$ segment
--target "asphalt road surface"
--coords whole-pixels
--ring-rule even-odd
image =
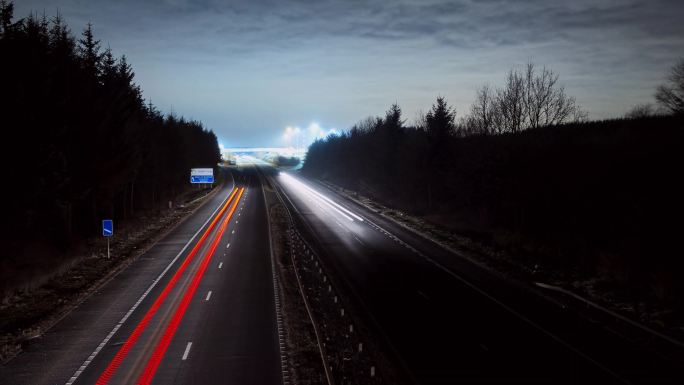
[[[296,177],[279,174],[269,167],[261,168],[276,184],[305,232],[322,248],[324,261],[342,281],[371,326],[411,379],[420,384],[491,383],[559,384],[682,383],[682,368],[566,311],[491,273],[318,184]],[[1,384],[92,384],[96,383],[217,384],[283,384],[283,374],[276,319],[272,271],[265,205],[256,168],[247,165],[234,173],[236,183],[225,186],[203,206],[18,356],[0,369]]]
[[[395,352],[406,372],[417,384],[501,383],[588,384],[654,383],[682,383],[682,367],[634,346],[623,339],[529,292],[526,288],[506,281],[350,200],[312,181],[263,167],[278,185],[293,214],[304,220],[300,225],[322,249],[323,262],[340,276],[355,300],[390,350]]]
[[[233,173],[235,183],[228,183],[206,203],[132,264],[57,324],[50,331],[27,347],[26,351],[0,368],[1,384],[25,384],[36,385],[109,383],[114,384],[143,383],[166,384],[245,384],[266,385],[283,383],[276,320],[272,271],[266,214],[260,182],[252,168]]]

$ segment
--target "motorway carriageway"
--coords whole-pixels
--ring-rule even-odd
[[[27,351],[0,369],[1,383],[22,384],[219,384],[228,383],[251,384],[283,384],[278,340],[270,252],[267,223],[261,185],[253,173],[237,171],[235,175],[238,187],[224,187],[196,212],[64,319]]]
[[[298,176],[262,167],[281,191],[293,214],[302,220],[302,229],[318,245],[323,264],[339,278],[360,314],[368,319],[374,332],[415,382],[422,384],[508,383],[565,384],[683,383],[684,372],[656,355],[637,347],[601,327],[584,321],[571,312],[530,293],[524,286],[512,283],[416,234],[359,204],[319,184]]]

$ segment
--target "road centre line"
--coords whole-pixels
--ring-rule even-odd
[[[189,286],[186,290],[180,303],[176,309],[161,338],[156,344],[155,350],[150,357],[142,373],[137,380],[137,384],[142,385],[150,385],[159,366],[173,338],[202,279],[224,232],[236,208],[242,197],[244,191],[243,187],[238,194],[234,204],[223,220],[218,230],[216,237],[205,254],[197,271],[195,271]]]
[[[237,200],[233,200],[240,189],[236,188],[222,206],[220,211],[214,217],[198,241],[193,247],[164,288],[128,337],[109,364],[99,377],[96,383],[98,385],[105,385],[113,377],[123,361],[136,343],[163,303],[197,253],[198,253],[203,243],[209,236],[217,222],[219,221],[228,207],[237,205],[241,196],[237,195]]]
[[[233,193],[231,193],[221,202],[207,219],[174,258],[151,284],[122,318],[83,363],[79,368],[66,383],[65,385],[72,385],[99,353],[103,347],[107,345],[108,342],[148,295],[171,268],[197,236],[214,217],[216,214],[233,195]],[[234,186],[232,192],[237,191]]]
[[[183,360],[187,360],[192,344],[192,342],[188,342],[188,343],[183,354],[182,359]]]

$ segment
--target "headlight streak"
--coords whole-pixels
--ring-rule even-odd
[[[322,209],[323,209],[322,204],[328,207],[333,210],[346,219],[354,223],[354,219],[344,213],[329,203],[312,193],[306,189],[294,179],[284,178],[288,182],[290,182],[290,185],[295,188],[299,191],[305,194],[305,196],[309,197],[315,205]]]
[[[363,218],[357,215],[318,192],[297,179],[286,173],[280,171],[279,175],[285,180],[290,182],[296,186],[300,188],[314,197],[319,199],[320,201],[336,211],[341,215],[347,219],[353,222],[355,219],[363,222]]]
[[[332,206],[327,202],[321,199],[315,195],[308,191],[302,189],[302,191],[308,199],[307,201],[316,206],[321,210],[325,212],[330,212],[330,208],[348,220],[354,222],[352,218],[346,215],[339,210]],[[340,222],[335,219],[338,224]]]

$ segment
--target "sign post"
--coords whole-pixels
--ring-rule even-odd
[[[213,168],[192,168],[190,176],[190,183],[194,184],[198,184],[207,183],[213,184],[214,182]]]
[[[102,234],[107,240],[107,259],[111,258],[110,257],[110,242],[109,240],[112,235],[113,237],[113,220],[109,219],[106,219],[102,221]]]

